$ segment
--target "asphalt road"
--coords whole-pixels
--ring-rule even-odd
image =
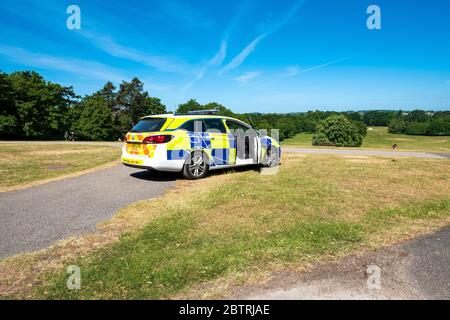
[[[122,165],[118,165],[111,168],[98,171],[84,175],[53,182],[17,191],[8,192],[0,194],[0,258],[28,251],[44,248],[56,241],[71,236],[86,233],[94,230],[97,223],[110,219],[118,209],[140,200],[149,199],[161,195],[165,190],[173,185],[177,176],[170,174],[161,174],[128,168]]]
[[[445,228],[433,234],[416,238],[410,241],[359,256],[350,256],[334,263],[318,265],[308,272],[298,273],[286,271],[273,274],[272,279],[264,285],[242,288],[238,290],[232,298],[249,299],[273,299],[277,300],[298,299],[446,299],[450,299],[450,228]],[[377,282],[369,282],[370,284],[377,283],[379,286],[367,285],[368,279],[375,274],[367,272],[370,265],[378,267],[380,272]]]
[[[316,154],[332,154],[339,155],[372,156],[402,157],[429,158],[442,158],[440,159],[450,158],[450,154],[444,153],[431,153],[423,152],[401,151],[393,151],[375,150],[353,149],[342,149],[320,148],[294,148],[286,147],[281,150],[286,153],[293,153]]]

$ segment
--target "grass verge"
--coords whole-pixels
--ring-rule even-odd
[[[32,258],[22,257],[0,263],[0,275],[6,275],[8,270],[28,268],[21,283],[13,281],[18,277],[6,277],[7,282],[18,287],[8,292],[6,284],[3,291],[11,297],[66,298],[86,299],[99,298],[206,298],[223,296],[235,285],[263,279],[266,273],[277,268],[301,269],[317,262],[368,249],[374,249],[450,224],[450,173],[448,160],[432,159],[393,159],[378,157],[336,157],[313,155],[287,155],[277,176],[265,176],[253,171],[216,175],[197,182],[179,181],[177,189],[154,201],[142,202],[124,209],[111,221],[102,227],[111,237],[111,242],[100,236],[91,241],[80,240],[81,245],[73,244],[62,246],[51,253]],[[81,267],[82,290],[67,290],[65,266],[75,264]],[[51,270],[45,267],[53,258],[58,261]],[[33,288],[25,288],[32,282]]]
[[[0,150],[2,157],[0,160],[0,192],[10,191],[37,184],[43,181],[48,181],[55,178],[69,175],[103,165],[109,162],[116,161],[120,156],[120,149],[106,146],[78,145],[68,143],[64,144],[36,144],[16,143],[0,144]]]

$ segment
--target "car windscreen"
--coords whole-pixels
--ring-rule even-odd
[[[166,121],[168,119],[164,118],[147,118],[139,121],[130,131],[131,132],[147,132],[160,131],[160,130]]]

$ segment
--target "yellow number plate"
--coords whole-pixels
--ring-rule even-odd
[[[122,158],[122,162],[129,164],[137,165],[141,165],[143,164],[143,160],[134,159],[126,158]]]
[[[138,144],[131,144],[130,146],[129,144],[129,149],[132,151],[140,151],[140,147],[142,147]]]

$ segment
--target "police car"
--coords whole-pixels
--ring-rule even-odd
[[[237,119],[229,117],[216,115],[216,111],[211,110],[184,114],[163,114],[143,117],[126,135],[121,158],[123,164],[130,167],[161,171],[181,172],[186,179],[196,179],[203,178],[211,170],[256,164],[271,167],[279,164],[281,153],[281,149],[278,141],[262,132],[255,130],[249,125]]]

